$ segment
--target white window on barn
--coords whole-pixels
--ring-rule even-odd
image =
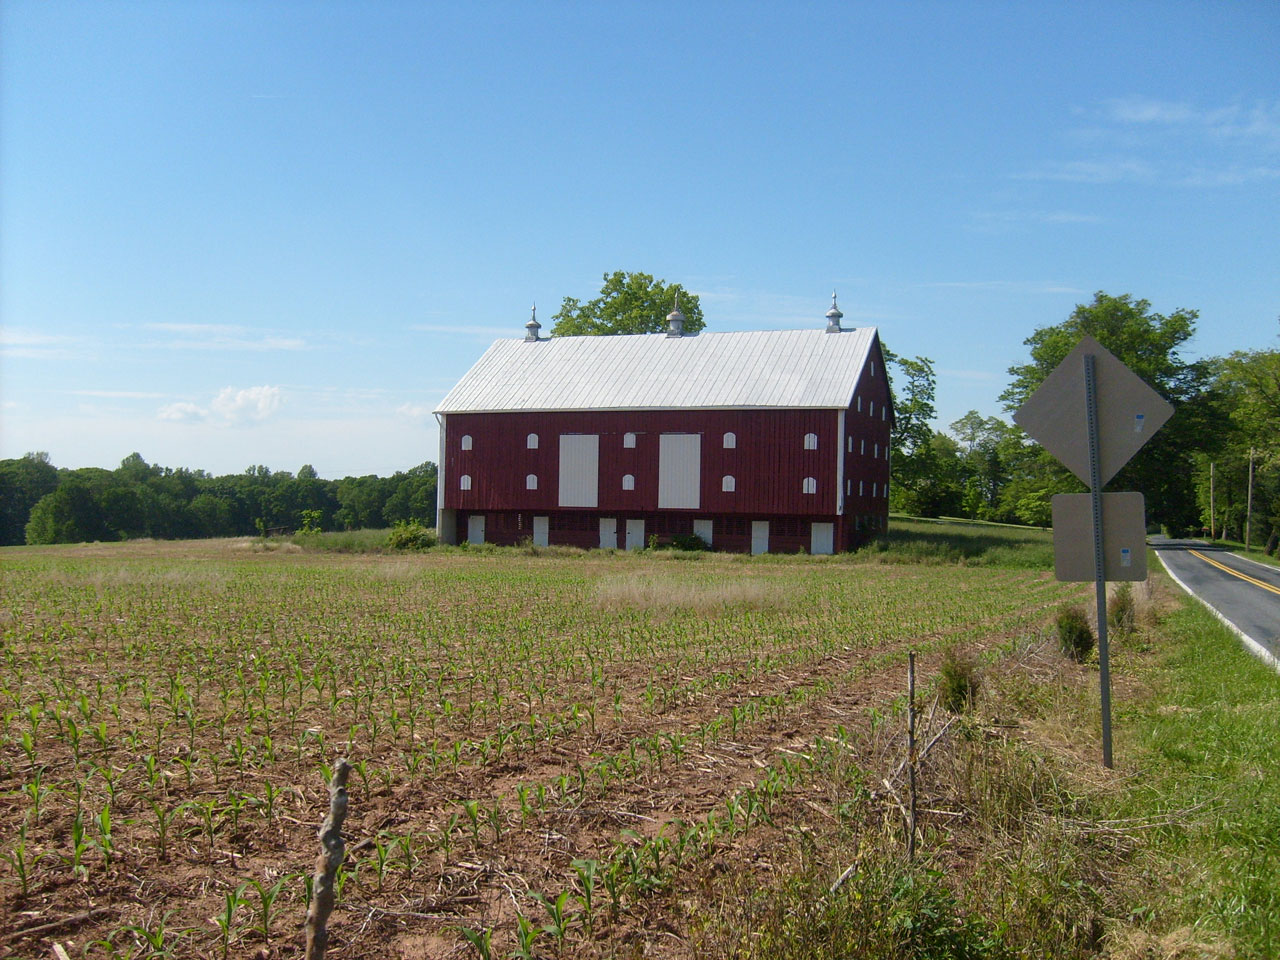
[[[865,456],[865,438],[860,439],[860,454]]]
[[[887,420],[887,408],[882,404],[882,421]]]
[[[626,432],[623,437],[623,448],[636,448],[636,434],[633,432]]]
[[[846,479],[846,496],[852,496],[852,483],[851,479]]]
[[[860,395],[856,397],[856,410],[861,413],[862,407],[862,399]]]
[[[869,415],[874,418],[874,411],[875,407],[874,400],[870,400],[869,403]]]
[[[818,436],[814,433],[805,433],[803,445],[805,450],[816,450],[818,446]]]
[[[526,477],[526,490],[538,490],[538,477],[534,474],[528,474]]]
[[[622,478],[622,489],[625,491],[633,491],[635,488],[635,479],[633,475],[629,474],[625,474]]]
[[[527,449],[539,449],[539,436],[535,433],[531,433],[527,435],[526,444]]]
[[[874,446],[873,458],[879,458],[879,446],[877,442]]]
[[[723,449],[736,449],[736,435],[732,432],[726,432],[723,436]]]
[[[890,446],[886,445],[884,449],[884,458],[887,462],[890,457]]]
[[[870,361],[870,373],[871,377],[875,377],[875,361]]]
[[[807,494],[816,494],[816,479],[812,477],[805,477],[802,483],[802,493]]]
[[[467,474],[460,475],[460,490],[468,491],[472,489],[472,480],[471,476]]]
[[[864,481],[860,479],[859,484],[859,496],[864,496]]]
[[[463,450],[471,450],[473,447],[473,443],[471,435],[462,435],[460,443],[460,448]]]
[[[873,482],[873,486],[872,497],[874,498],[878,496],[877,488],[878,486],[877,482]]]
[[[730,475],[726,475],[722,477],[722,492],[735,492],[736,488],[736,482],[734,476]]]
[[[853,453],[853,438],[851,435],[847,437],[847,453]]]

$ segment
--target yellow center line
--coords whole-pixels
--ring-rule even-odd
[[[1192,555],[1225,572],[1271,592],[1280,595],[1280,588],[1249,576],[1207,556],[1197,550],[1189,550]]]

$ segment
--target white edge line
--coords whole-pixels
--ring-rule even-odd
[[[1192,591],[1173,571],[1164,560],[1160,551],[1156,549],[1156,555],[1167,574],[1186,592],[1193,598],[1200,603],[1220,621],[1240,638],[1250,652],[1280,673],[1280,661],[1256,640],[1249,636],[1211,605]]]
[[[1280,571],[1275,565],[1263,563],[1250,557],[1233,552],[1228,553],[1235,558],[1244,560],[1262,568],[1270,571],[1274,573]]]

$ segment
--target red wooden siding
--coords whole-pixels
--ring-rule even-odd
[[[836,461],[844,439],[837,436],[838,414],[833,410],[694,411],[455,414],[448,416],[445,448],[445,508],[468,510],[558,510],[559,435],[581,433],[600,435],[598,511],[642,513],[658,510],[659,437],[663,433],[701,433],[701,503],[694,513],[827,516],[835,512]],[[806,476],[816,479],[816,493],[804,494],[801,486]],[[818,435],[817,449],[804,450],[804,436],[809,433]],[[723,492],[722,479],[726,474],[735,477],[735,492]],[[539,449],[528,450],[525,443],[528,433],[538,433]],[[622,490],[623,474],[635,476],[635,490]],[[622,436],[628,432],[636,434],[636,447],[624,448]],[[723,434],[735,433],[736,448],[724,449]],[[527,474],[538,476],[538,490],[525,489]],[[471,490],[461,490],[458,482],[463,474],[471,476]],[[472,437],[472,449],[460,449],[463,435]]]

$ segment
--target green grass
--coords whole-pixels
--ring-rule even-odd
[[[946,521],[893,519],[886,534],[861,549],[858,556],[885,563],[936,564],[1010,567],[1024,569],[1048,569],[1053,567],[1052,532],[1038,528]]]
[[[388,538],[391,531],[385,528],[313,533],[300,533],[281,539],[302,547],[305,552],[331,553],[381,553],[392,552],[388,546]]]
[[[1143,673],[1153,692],[1125,709],[1124,726],[1139,754],[1143,775],[1135,780],[1128,802],[1129,817],[1166,818],[1169,822],[1152,833],[1146,859],[1152,872],[1166,881],[1161,897],[1149,905],[1165,928],[1191,927],[1218,935],[1233,944],[1239,958],[1274,958],[1280,927],[1280,676],[1243,650],[1237,638],[1198,604],[1188,601],[1163,624],[1167,643]]]
[[[1209,542],[1227,547],[1230,551],[1268,565],[1280,566],[1280,556],[1269,556],[1263,551],[1264,539],[1262,544],[1256,537],[1251,537],[1251,545],[1247,551],[1243,541],[1225,539],[1220,537]]]

